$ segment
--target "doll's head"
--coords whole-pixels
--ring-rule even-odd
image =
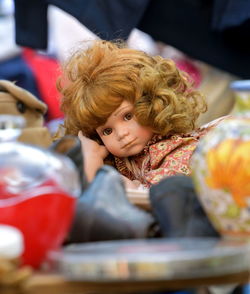
[[[84,135],[93,139],[98,139],[97,128],[103,125],[114,111],[120,106],[123,101],[127,101],[133,104],[135,117],[140,125],[151,128],[154,133],[166,136],[184,133],[193,130],[199,114],[206,110],[206,104],[203,97],[199,92],[194,90],[189,77],[178,69],[173,61],[159,56],[152,57],[141,51],[126,48],[123,43],[114,43],[97,39],[87,50],[79,50],[71,56],[64,68],[64,73],[57,84],[62,96],[61,108],[65,115],[64,125],[66,134],[76,135],[80,129]]]

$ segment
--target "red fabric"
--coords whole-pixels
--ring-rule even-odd
[[[29,48],[23,48],[23,57],[26,63],[28,64],[32,71],[36,80],[39,92],[43,101],[47,104],[48,107],[47,120],[64,117],[60,110],[59,101],[59,93],[56,88],[56,80],[60,73],[60,67],[59,63],[56,59],[45,56],[38,53],[34,50]]]
[[[181,59],[174,61],[176,62],[176,66],[181,70],[187,72],[189,76],[193,79],[195,88],[197,88],[201,83],[202,79],[202,75],[200,70],[195,64],[190,61],[186,59]]]

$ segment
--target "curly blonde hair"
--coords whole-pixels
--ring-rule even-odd
[[[58,88],[62,95],[61,109],[65,115],[64,123],[65,133],[76,135],[80,129],[86,137],[97,139],[96,127],[104,124],[112,112],[120,106],[124,99],[134,104],[135,117],[140,125],[151,127],[154,133],[166,136],[183,133],[193,130],[199,114],[206,111],[206,103],[201,93],[195,90],[189,77],[178,69],[173,61],[159,56],[152,57],[141,51],[127,48],[122,42],[111,42],[96,39],[88,49],[76,51],[65,64],[63,73],[58,82]]]

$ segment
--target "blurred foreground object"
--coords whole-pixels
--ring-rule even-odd
[[[68,241],[71,243],[81,243],[85,242],[109,240],[125,239],[146,238],[151,226],[155,222],[151,214],[131,204],[127,198],[123,181],[121,175],[112,167],[104,164],[98,171],[94,179],[89,185],[78,200],[76,211],[71,231],[70,232]]]
[[[22,257],[22,263],[30,265],[37,268],[45,258],[48,251],[59,247],[63,242],[69,230],[74,213],[76,198],[80,192],[80,185],[77,171],[72,161],[67,157],[53,153],[48,150],[14,141],[21,132],[22,123],[23,117],[5,115],[0,116],[0,223],[13,226],[20,230],[24,237],[24,251]]]
[[[229,242],[215,238],[161,238],[163,239],[133,240],[123,240],[95,242],[84,244],[74,244],[66,246],[59,252],[53,252],[50,258],[55,261],[56,269],[69,280],[91,282],[95,281],[102,282],[123,282],[164,281],[186,279],[190,279],[210,277],[217,277],[228,274],[239,273],[246,271],[249,273],[249,248],[247,242]],[[179,282],[179,288],[184,286]]]
[[[1,257],[12,258],[16,258],[20,256],[23,252],[24,248],[24,245],[23,236],[20,230],[19,230],[14,227],[6,225],[0,225],[0,255]]]
[[[85,173],[83,169],[83,158],[81,149],[81,145],[80,141],[77,136],[67,135],[61,138],[53,143],[50,147],[50,151],[51,150],[58,153],[68,157],[73,161],[78,171],[80,179],[82,193],[86,189],[89,183],[87,181]]]
[[[19,268],[20,261],[20,257],[23,252],[24,248],[24,242],[22,233],[17,229],[11,226],[4,225],[0,225],[0,288],[3,286],[15,286],[19,285],[24,281],[30,276],[32,271],[30,267]]]
[[[236,100],[234,115],[224,120],[201,140],[193,156],[193,176],[196,189],[201,202],[207,214],[214,226],[222,236],[232,238],[245,238],[250,239],[250,151],[250,80],[236,81],[231,83],[231,89],[235,92]]]
[[[197,198],[191,176],[177,175],[168,177],[162,180],[157,184],[152,186],[150,190],[150,200],[154,216],[158,221],[161,232],[164,237],[170,237],[174,238],[181,237],[219,237],[219,234],[215,230],[211,224]]]

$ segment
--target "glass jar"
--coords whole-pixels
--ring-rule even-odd
[[[201,203],[214,226],[222,236],[229,238],[237,238],[250,239],[250,80],[232,82],[230,86],[235,93],[236,102],[234,110],[232,115],[227,117],[223,120],[205,136],[200,141],[192,158],[192,174],[196,190]]]
[[[21,129],[24,125],[22,117],[5,115],[0,116],[0,223],[13,226],[19,229],[24,234],[24,246],[23,263],[28,264],[34,267],[38,267],[44,259],[48,251],[59,247],[64,240],[70,227],[73,217],[75,208],[76,200],[80,193],[80,183],[77,170],[72,161],[68,158],[45,149],[30,145],[17,142],[16,139],[21,133]]]

